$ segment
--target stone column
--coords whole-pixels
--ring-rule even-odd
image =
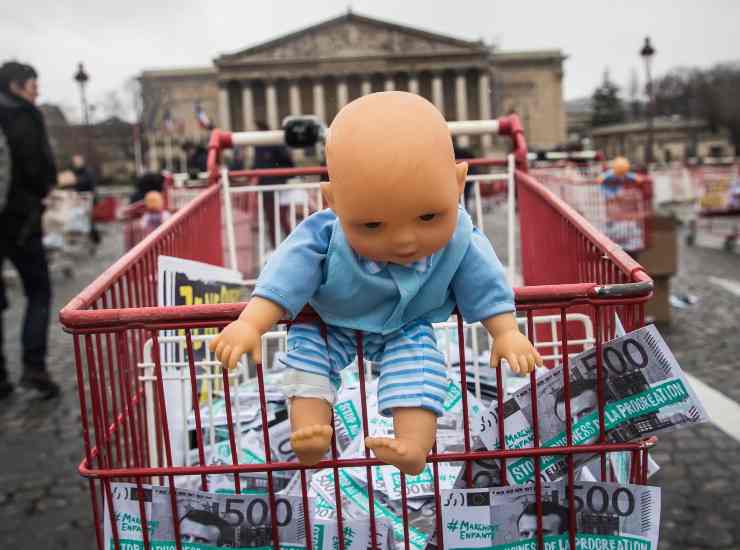
[[[326,122],[326,115],[324,99],[324,93],[323,84],[320,78],[317,78],[313,85],[313,111],[316,116],[322,121]]]
[[[245,131],[251,131],[256,128],[254,114],[254,99],[250,81],[244,81],[242,84],[242,99],[243,121],[243,126]]]
[[[218,90],[219,125],[220,129],[227,131],[231,131],[231,120],[229,99],[228,88],[225,82]]]
[[[458,121],[468,120],[467,97],[467,92],[466,88],[467,84],[465,72],[461,71],[455,74],[455,82],[456,117]],[[462,147],[468,147],[470,143],[470,139],[469,136],[463,135],[458,137],[458,141]]]
[[[444,116],[444,96],[442,74],[440,73],[434,73],[432,80],[432,96],[434,105],[438,108]]]
[[[490,75],[487,68],[481,70],[478,83],[479,87],[479,105],[480,119],[487,120],[491,118],[490,87]],[[492,150],[492,136],[489,134],[483,134],[481,138],[482,155],[485,156]]]
[[[410,73],[408,83],[408,90],[410,93],[419,94],[419,81],[417,73]]]
[[[277,93],[275,82],[271,80],[266,82],[266,103],[267,123],[270,129],[274,130],[279,128],[278,114]]]
[[[157,134],[153,132],[147,132],[147,148],[148,162],[150,171],[155,172],[159,171],[158,162],[159,153],[157,138]]]
[[[289,92],[290,114],[293,115],[300,115],[302,110],[299,83],[296,79],[290,82]]]
[[[384,84],[384,90],[387,91],[391,91],[395,90],[395,82],[394,78],[392,74],[386,75],[386,76]]]
[[[337,81],[337,111],[341,110],[348,102],[348,85],[346,79],[340,76]]]
[[[367,95],[371,93],[372,93],[372,84],[369,75],[364,75],[362,76],[361,87],[361,95]]]

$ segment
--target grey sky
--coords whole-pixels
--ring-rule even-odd
[[[461,0],[442,2],[435,0],[389,0],[239,1],[229,0],[192,2],[168,0],[95,1],[83,0],[28,0],[0,5],[0,60],[12,58],[32,63],[40,71],[43,101],[61,103],[70,113],[79,114],[78,90],[72,78],[78,61],[83,60],[91,76],[89,87],[91,102],[100,102],[108,91],[118,89],[127,102],[123,88],[124,81],[146,68],[208,65],[218,54],[234,51],[341,14],[350,5],[358,13],[467,39],[493,41],[505,50],[559,48],[570,57],[565,63],[564,95],[566,99],[590,95],[608,65],[614,81],[626,88],[633,67],[643,81],[643,67],[637,54],[645,35],[650,35],[658,52],[654,61],[657,75],[674,66],[706,65],[740,58],[740,0],[563,0],[559,2],[524,0]]]

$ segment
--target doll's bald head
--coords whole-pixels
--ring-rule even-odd
[[[455,166],[453,145],[445,119],[434,105],[419,95],[397,91],[368,94],[349,103],[337,114],[331,125],[326,145],[327,163],[332,182],[340,184],[360,179],[365,184],[387,185],[394,188],[408,180],[410,175],[417,176],[419,171],[449,174],[453,182]]]
[[[467,171],[467,164],[456,165],[451,137],[446,121],[434,105],[420,96],[405,92],[394,91],[366,95],[347,104],[337,115],[331,125],[326,144],[327,165],[331,182],[324,185],[324,195],[339,218],[352,246],[363,255],[378,260],[403,262],[403,260],[433,253],[449,241],[457,219],[457,206]],[[387,240],[374,251],[363,249],[363,240],[379,243],[378,235],[387,230]],[[439,238],[427,239],[438,228]]]

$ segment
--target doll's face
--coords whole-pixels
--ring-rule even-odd
[[[363,257],[378,261],[408,264],[431,255],[445,246],[451,238],[457,224],[459,194],[454,171],[450,174],[430,173],[423,175],[417,174],[398,174],[404,183],[382,181],[384,174],[378,174],[371,178],[353,177],[344,180],[334,188],[334,209],[339,218],[348,241],[352,248]]]
[[[466,164],[455,165],[450,136],[445,121],[432,105],[418,96],[401,92],[389,92],[385,94],[371,94],[348,105],[332,124],[327,149],[328,164],[331,182],[325,190],[329,203],[339,219],[350,246],[360,255],[371,260],[407,264],[434,254],[448,243],[457,225],[458,206],[467,170]]]

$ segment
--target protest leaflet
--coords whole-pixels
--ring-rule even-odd
[[[607,442],[631,441],[680,427],[707,421],[707,415],[671,352],[654,326],[646,326],[602,345],[603,371],[603,387],[605,399],[604,420]],[[570,384],[573,445],[581,445],[596,442],[601,434],[597,397],[597,361],[595,348],[572,357],[570,361]],[[540,447],[559,447],[567,444],[563,367],[559,366],[537,378]],[[535,446],[530,386],[526,385],[504,402],[505,449],[519,449]],[[494,401],[488,410],[477,418],[478,435],[487,449],[498,449],[497,405]],[[531,482],[535,474],[533,461],[527,458],[506,461],[507,475],[509,483],[520,484]],[[541,461],[543,481],[554,481],[566,474],[566,460],[560,456],[546,456]],[[584,454],[575,457],[577,467],[589,460],[591,456]]]
[[[111,490],[115,531],[121,548],[136,550],[145,548],[139,498],[143,500],[147,522],[147,537],[152,549],[176,548],[175,541],[178,536],[183,550],[201,550],[221,548],[244,548],[263,550],[273,550],[272,520],[267,494],[229,495],[175,488],[177,517],[173,519],[170,491],[168,487],[144,485],[140,487],[131,483],[111,483]],[[303,550],[306,546],[305,519],[302,498],[291,495],[275,495],[276,521],[281,550]],[[338,522],[334,519],[313,519],[311,523],[313,549],[318,550],[335,550],[338,546]],[[343,523],[344,550],[366,550],[370,545],[370,527],[367,519],[360,521],[346,518]],[[377,546],[379,550],[390,550],[392,542],[389,522],[379,520],[376,525]],[[116,540],[107,501],[105,505],[104,548],[113,548]]]
[[[522,486],[510,486],[488,489],[453,489],[442,494],[442,503],[444,547],[449,550],[475,549],[498,550],[537,549],[537,508],[534,484]],[[577,548],[621,549],[626,550],[657,550],[660,520],[660,489],[656,487],[595,482],[580,482],[573,485],[573,506]],[[541,523],[545,549],[562,550],[569,548],[568,530],[570,523],[569,493],[565,482],[542,483]]]

